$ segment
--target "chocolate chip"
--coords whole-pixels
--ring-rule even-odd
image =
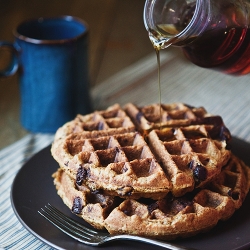
[[[71,211],[76,214],[80,214],[82,210],[82,199],[80,197],[76,197],[73,202],[73,205]]]
[[[79,168],[76,175],[76,182],[78,185],[82,185],[83,181],[87,178],[87,170],[85,168],[81,167],[79,167]]]
[[[199,163],[195,163],[193,160],[188,163],[188,168],[192,170],[193,171],[193,175],[196,182],[198,182],[206,180],[207,176],[207,170],[204,166]]]
[[[193,174],[196,181],[198,182],[206,180],[207,176],[207,169],[203,166],[199,164],[197,164],[195,168],[193,170]]]

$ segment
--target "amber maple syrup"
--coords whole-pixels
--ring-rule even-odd
[[[162,127],[162,110],[161,105],[162,107],[162,101],[161,86],[161,81],[160,66],[160,49],[156,47],[153,49],[155,49],[157,61],[158,71],[158,84],[159,100],[159,116],[160,130]]]
[[[208,31],[198,37],[196,37],[194,42],[192,42],[183,48],[183,51],[186,57],[195,64],[202,67],[211,68],[230,74],[244,75],[250,73],[250,29],[248,28],[233,27],[229,28],[224,29],[216,29]]]

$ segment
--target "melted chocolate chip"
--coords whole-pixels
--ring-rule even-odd
[[[193,174],[196,181],[198,182],[206,180],[207,176],[207,169],[203,166],[199,164],[197,164],[195,168],[193,170]]]
[[[82,199],[80,197],[76,197],[73,202],[73,205],[71,211],[76,214],[80,214],[82,210]]]
[[[87,178],[87,170],[85,168],[81,167],[80,167],[77,172],[76,177],[76,182],[78,185],[82,185],[83,181]]]
[[[202,165],[198,163],[195,163],[192,159],[192,161],[188,163],[188,168],[192,170],[193,171],[193,175],[196,182],[200,182],[206,180],[207,176],[207,169]]]

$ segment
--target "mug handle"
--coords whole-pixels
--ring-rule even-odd
[[[4,70],[0,70],[0,77],[9,76],[10,76],[16,73],[17,70],[19,65],[18,60],[18,50],[13,43],[8,42],[4,41],[0,41],[0,49],[5,47],[5,48],[9,49],[11,53],[11,57],[9,65]]]

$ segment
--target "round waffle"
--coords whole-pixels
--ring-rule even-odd
[[[76,181],[78,185],[85,185],[93,191],[100,191],[105,194],[127,198],[137,199],[141,197],[156,199],[160,199],[170,192],[177,197],[205,185],[218,175],[221,171],[222,166],[226,164],[230,157],[230,152],[227,147],[230,139],[230,133],[219,116],[213,116],[207,113],[204,108],[196,108],[178,103],[167,105],[161,105],[154,104],[140,108],[128,103],[123,109],[118,105],[114,105],[103,111],[97,111],[89,115],[79,116],[73,121],[66,124],[57,131],[51,151],[53,156],[59,164],[62,169]]]
[[[232,155],[228,163],[223,168],[220,174],[212,181],[202,188],[198,188],[180,197],[174,197],[170,192],[163,198],[156,200],[146,198],[134,199],[123,199],[117,196],[109,196],[99,192],[94,192],[85,185],[79,185],[61,168],[53,175],[54,179],[54,183],[60,196],[64,202],[73,212],[98,229],[102,229],[106,228],[111,234],[131,234],[164,239],[174,239],[178,237],[187,237],[210,229],[216,225],[219,220],[225,220],[232,216],[236,209],[240,208],[249,190],[249,180],[250,172],[248,167],[239,159]]]

